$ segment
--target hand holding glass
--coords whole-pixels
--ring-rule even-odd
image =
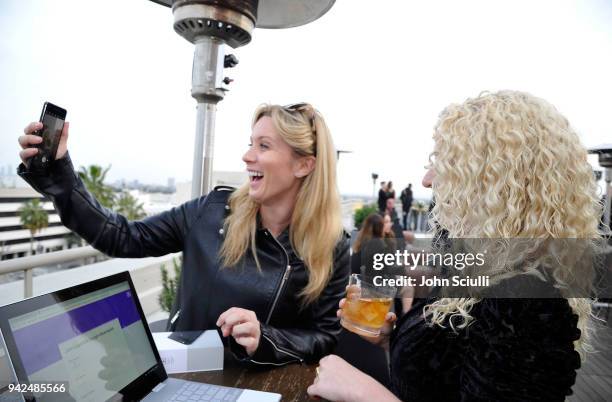
[[[385,323],[385,318],[389,310],[396,292],[396,288],[378,286],[374,285],[371,279],[362,275],[356,274],[352,274],[350,278],[346,299],[342,309],[341,325],[348,330],[362,336],[372,337],[376,337],[380,335],[381,329]]]

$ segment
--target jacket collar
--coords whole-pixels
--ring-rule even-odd
[[[290,226],[287,226],[276,238],[277,241],[282,244],[285,248],[290,247],[290,241],[289,236],[290,230]],[[270,236],[272,236],[268,229],[264,227],[262,223],[260,214],[258,213],[256,218],[257,228],[257,234],[263,234],[267,233]]]

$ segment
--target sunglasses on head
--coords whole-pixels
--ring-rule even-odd
[[[303,112],[305,111],[310,112],[308,116],[310,121],[311,130],[316,138],[316,130],[315,121],[316,113],[314,107],[308,103],[302,102],[300,103],[290,104],[281,107],[286,111],[291,112]]]

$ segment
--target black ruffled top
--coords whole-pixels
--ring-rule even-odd
[[[580,331],[577,327],[578,316],[574,314],[566,299],[558,297],[541,299],[484,299],[473,306],[470,314],[476,319],[473,323],[455,333],[448,327],[433,326],[422,319],[423,307],[434,299],[417,299],[413,308],[399,320],[391,339],[391,389],[402,401],[563,401],[571,392],[580,363],[580,358],[572,343],[580,337]]]

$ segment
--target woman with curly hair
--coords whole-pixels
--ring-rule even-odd
[[[511,91],[482,94],[461,104],[450,105],[441,114],[434,133],[435,146],[423,184],[432,188],[437,203],[431,213],[431,224],[444,232],[443,243],[450,244],[455,239],[501,240],[512,252],[502,264],[490,263],[483,267],[491,279],[491,286],[485,291],[498,297],[483,297],[486,293],[457,298],[445,297],[434,288],[430,297],[416,301],[412,309],[397,322],[392,312],[387,315],[387,323],[380,336],[370,340],[390,350],[390,389],[385,388],[334,355],[322,358],[317,377],[307,392],[332,400],[353,401],[441,400],[445,401],[490,400],[521,400],[563,401],[571,391],[587,341],[587,328],[591,307],[585,293],[576,293],[573,289],[589,289],[593,276],[592,259],[578,261],[572,248],[558,247],[558,242],[577,239],[588,245],[600,237],[597,226],[601,208],[597,198],[596,185],[585,149],[566,119],[549,103],[526,93]],[[536,289],[537,297],[523,298],[499,297],[523,289]],[[511,239],[525,240],[532,247],[517,254],[518,246]],[[338,315],[342,316],[343,298]]]

